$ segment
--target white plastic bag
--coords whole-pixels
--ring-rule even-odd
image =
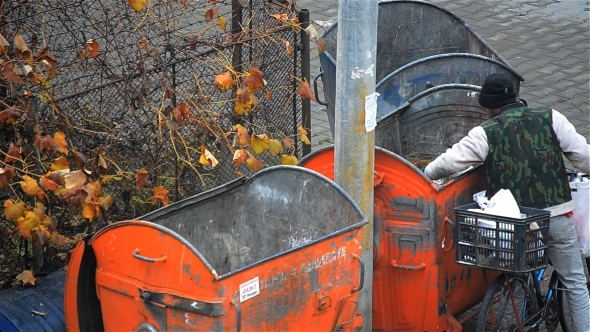
[[[585,257],[590,257],[590,181],[585,181],[583,182],[576,182],[575,185],[578,191],[572,191],[572,198],[575,204],[572,218],[577,232],[581,254]]]
[[[522,218],[518,205],[510,190],[505,189],[501,189],[488,201],[485,196],[485,192],[478,193],[473,196],[474,200],[477,202],[481,209],[469,209],[469,211],[482,212],[488,214],[512,218]]]

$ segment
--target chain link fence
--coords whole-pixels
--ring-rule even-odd
[[[150,202],[151,191],[137,189],[135,173],[144,168],[149,174],[148,187],[166,187],[172,202],[210,189],[254,172],[244,164],[236,167],[233,161],[234,153],[239,147],[235,126],[239,123],[252,134],[266,135],[272,139],[289,142],[277,156],[267,151],[253,156],[266,167],[279,164],[280,153],[301,157],[305,148],[299,139],[299,126],[304,126],[310,112],[297,92],[302,78],[302,57],[309,59],[309,50],[303,50],[305,35],[299,21],[304,18],[290,1],[246,0],[209,0],[147,1],[135,12],[127,1],[43,0],[14,0],[1,2],[3,15],[0,32],[10,44],[16,36],[21,36],[30,50],[36,52],[46,46],[58,62],[56,78],[34,84],[28,81],[17,87],[4,81],[0,82],[1,96],[5,108],[29,95],[23,125],[30,130],[31,137],[60,131],[66,135],[69,149],[86,157],[92,176],[103,184],[103,190],[113,197],[114,203],[101,218],[90,223],[63,202],[48,195],[47,204],[61,234],[68,236],[94,231],[108,223],[137,217],[162,206]],[[29,254],[12,221],[0,220],[3,235],[0,239],[0,283],[27,267]],[[248,114],[238,115],[234,109],[237,102],[236,92],[252,67],[263,72],[264,86],[254,94],[257,105]],[[10,143],[27,145],[9,124],[0,124],[0,148],[5,152]],[[224,92],[215,81],[216,76],[229,71],[237,84]],[[219,161],[216,166],[199,163],[205,148]],[[1,190],[2,202],[20,191],[14,184]],[[47,170],[40,167],[36,175],[40,176]],[[188,112],[178,113],[180,107]]]

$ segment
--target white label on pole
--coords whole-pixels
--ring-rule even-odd
[[[369,132],[375,129],[376,125],[377,107],[377,98],[379,95],[379,93],[375,92],[365,97],[365,124],[366,132]]]
[[[240,302],[243,302],[259,294],[260,290],[259,285],[259,281],[258,277],[255,277],[255,278],[240,284],[239,288],[240,290]]]

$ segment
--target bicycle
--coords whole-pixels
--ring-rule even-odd
[[[560,299],[564,300],[564,290],[555,272],[551,274],[547,292],[543,293],[541,286],[541,281],[545,276],[547,268],[542,269],[524,274],[520,273],[516,274],[504,273],[497,278],[487,291],[482,302],[477,323],[477,331],[536,331],[541,324],[545,323],[546,327],[549,332],[555,331],[559,325],[562,318],[562,311],[560,307]]]

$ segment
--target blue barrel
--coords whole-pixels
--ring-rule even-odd
[[[37,280],[36,285],[29,287],[17,286],[0,292],[0,331],[5,332],[30,332],[53,331],[65,331],[66,327],[64,313],[64,291],[65,271],[59,270]]]

